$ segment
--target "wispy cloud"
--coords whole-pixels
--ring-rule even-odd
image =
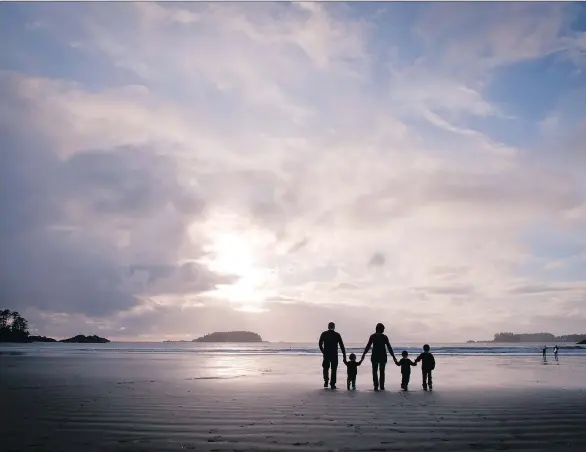
[[[221,328],[252,328],[270,339],[307,340],[333,318],[349,338],[360,340],[377,321],[385,321],[399,339],[459,340],[489,336],[497,329],[514,329],[520,315],[527,329],[562,331],[560,312],[572,312],[573,319],[586,319],[586,312],[577,301],[586,291],[574,274],[583,261],[572,258],[548,270],[545,262],[560,261],[560,255],[545,256],[529,232],[540,228],[540,237],[570,237],[575,257],[586,251],[581,232],[586,224],[583,138],[586,98],[584,66],[585,11],[582,5],[572,4],[391,4],[249,3],[0,4],[0,98],[0,175],[4,185],[0,195],[0,285],[6,306],[29,313],[35,327],[47,334],[69,334],[83,327],[115,337],[185,337]],[[512,92],[520,79],[546,95],[540,100]]]

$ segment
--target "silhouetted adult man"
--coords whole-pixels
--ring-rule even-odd
[[[328,388],[328,381],[332,389],[336,389],[336,382],[338,362],[338,343],[343,354],[343,359],[346,360],[346,351],[340,334],[335,331],[335,323],[331,321],[328,325],[328,330],[323,332],[320,336],[319,341],[319,347],[323,355],[323,361],[322,365],[323,369],[324,387]],[[331,366],[331,379],[328,374]]]

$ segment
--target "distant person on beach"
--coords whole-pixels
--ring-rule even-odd
[[[557,362],[558,360],[558,355],[559,349],[557,345],[555,345],[553,349],[554,354],[554,358]]]
[[[344,362],[347,367],[347,390],[350,390],[352,385],[352,389],[355,390],[356,386],[357,368],[362,364],[362,360],[358,362],[356,360],[356,356],[353,352],[349,356],[349,362],[345,358]]]
[[[336,389],[337,372],[338,362],[338,344],[342,352],[344,361],[346,361],[346,351],[340,334],[335,331],[335,323],[331,321],[328,325],[328,330],[323,332],[320,336],[318,344],[323,356],[323,360],[322,364],[323,370],[324,387],[327,388],[329,382],[331,389]],[[331,366],[331,379],[328,374]]]
[[[401,372],[402,378],[401,383],[401,387],[404,391],[408,391],[408,385],[410,380],[411,368],[412,366],[416,366],[416,364],[408,358],[408,352],[403,350],[402,354],[402,358],[398,362],[396,361],[396,365],[401,367]]]
[[[430,351],[430,347],[427,343],[423,347],[423,352],[416,358],[415,363],[422,362],[421,368],[422,370],[423,390],[432,390],[432,372],[435,368],[435,359],[433,355]]]
[[[548,359],[547,358],[546,356],[547,350],[547,346],[544,346],[542,350],[542,355],[544,360]]]
[[[396,364],[397,361],[388,338],[384,333],[385,328],[382,323],[378,323],[375,328],[375,333],[371,335],[363,353],[361,360],[362,361],[372,346],[371,362],[372,364],[372,371],[374,390],[379,391],[379,384],[381,390],[385,390],[385,369],[387,361],[387,348]]]

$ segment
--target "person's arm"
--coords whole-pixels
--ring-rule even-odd
[[[414,362],[410,360],[409,359],[411,366],[417,366],[417,363]]]
[[[393,356],[395,364],[398,366],[401,366],[401,363],[399,361],[398,362],[394,356]]]
[[[346,360],[346,353],[343,341],[341,336],[338,332],[338,339],[339,345],[343,355],[343,359]]]
[[[417,363],[422,360],[422,354],[419,354],[417,358],[415,359],[415,363]]]
[[[372,345],[373,340],[372,335],[371,335],[363,353],[362,358],[361,356],[361,361],[363,361],[365,356],[368,352],[370,349]]]
[[[396,364],[397,360],[395,356],[394,352],[392,348],[389,340],[387,336],[385,334],[386,345],[389,352]]]
[[[324,345],[323,347],[324,341],[324,334],[323,332],[320,336],[318,343],[321,353],[324,354]]]

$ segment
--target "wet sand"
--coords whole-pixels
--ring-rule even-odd
[[[368,372],[361,368],[356,392],[324,390],[320,386],[319,368],[308,378],[297,379],[269,372],[246,376],[222,374],[217,377],[186,372],[180,361],[142,357],[111,359],[97,358],[4,356],[0,356],[0,436],[3,451],[162,451],[170,450],[221,451],[399,451],[439,450],[444,451],[586,451],[586,391],[577,385],[563,389],[548,385],[533,384],[491,385],[484,380],[474,385],[465,385],[466,372],[437,374],[435,392],[423,392],[418,384],[418,369],[414,370],[410,392],[398,392],[398,379],[394,372],[389,372],[386,392],[375,392],[371,389]],[[566,370],[556,370],[558,382],[562,374],[571,377],[572,365]],[[272,357],[264,357],[259,368],[268,366]],[[474,368],[478,371],[480,363],[495,364],[488,359],[476,362]],[[575,362],[574,368],[582,368],[582,362]]]

